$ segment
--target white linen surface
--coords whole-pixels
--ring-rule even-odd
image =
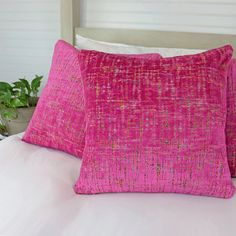
[[[28,144],[21,141],[19,136],[13,136],[0,142],[0,236],[7,236],[235,236],[236,228],[235,222],[236,212],[236,197],[228,200],[177,194],[150,194],[138,193],[83,195],[76,195],[73,190],[73,186],[79,174],[81,161],[65,153]]]

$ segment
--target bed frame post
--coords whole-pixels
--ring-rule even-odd
[[[61,38],[69,43],[74,44],[74,31],[76,27],[79,27],[79,16],[80,18],[79,9],[79,0],[60,0],[60,8],[61,28]]]

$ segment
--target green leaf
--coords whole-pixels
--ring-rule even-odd
[[[1,91],[0,92],[0,104],[1,102],[1,97],[5,95],[4,94],[7,92]]]
[[[30,106],[29,102],[29,98],[31,98],[26,94],[18,97],[22,104],[24,104],[23,107],[29,107]]]
[[[12,90],[12,88],[10,84],[5,82],[0,82],[0,91],[3,91]]]
[[[13,88],[14,93],[18,94],[18,96],[22,94],[24,94],[27,92],[25,90],[26,88],[23,82],[19,81],[17,81],[12,84],[14,85]]]
[[[13,88],[19,88],[19,89],[23,87],[25,87],[24,83],[23,83],[20,81],[15,81],[17,82],[13,82],[14,86]]]
[[[28,107],[29,105],[29,95],[27,94],[27,90],[25,82],[19,81],[12,83],[14,84],[13,93],[13,98],[16,99],[16,98],[19,100],[15,100],[18,102],[16,103],[13,102],[13,106],[11,103],[11,106],[16,107]]]
[[[41,86],[41,82],[43,78],[43,76],[39,76],[37,74],[33,80],[32,79],[31,85],[31,89],[34,96],[37,96],[38,90],[39,92],[39,87]]]
[[[11,99],[10,103],[10,107],[13,108],[17,108],[27,106],[24,101],[18,98],[14,98],[12,99]]]
[[[7,108],[9,109],[5,109],[2,113],[2,115],[3,119],[8,120],[13,120],[17,118],[18,117],[17,112],[16,110],[12,108]]]
[[[27,90],[28,94],[27,92],[28,96],[30,96],[31,90],[29,82],[25,79],[20,79],[20,80],[24,85]]]
[[[6,92],[1,92],[0,101],[0,103],[7,107],[10,106],[11,96],[11,91],[7,90]]]

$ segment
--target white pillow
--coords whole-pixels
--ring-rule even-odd
[[[76,37],[76,47],[80,49],[94,50],[109,53],[131,54],[135,54],[154,53],[159,53],[161,56],[166,57],[170,57],[184,55],[188,55],[200,53],[204,51],[204,50],[185,49],[175,48],[164,48],[144,47],[131,45],[112,43],[105,42],[93,40],[88,38],[83,37],[77,34]]]

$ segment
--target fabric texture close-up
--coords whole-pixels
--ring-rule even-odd
[[[236,177],[236,125],[236,59],[232,59],[228,70],[228,79],[227,100],[227,114],[226,131],[226,135],[227,153],[228,161],[231,174],[232,177]]]
[[[234,192],[227,160],[225,140],[227,69],[232,55],[232,46],[226,46],[221,48],[211,50],[200,54],[153,60],[123,58],[118,55],[82,50],[79,57],[84,88],[87,127],[86,134],[86,143],[83,155],[83,162],[79,179],[75,186],[75,192],[88,194],[108,192],[170,192],[212,196],[226,198],[232,197]]]
[[[48,81],[43,91],[32,119],[24,136],[23,140],[29,143],[61,150],[78,157],[82,156],[84,145],[84,125],[85,127],[84,112],[83,87],[82,88],[78,59],[79,51],[69,44],[63,41],[58,41],[55,47],[51,68]]]

